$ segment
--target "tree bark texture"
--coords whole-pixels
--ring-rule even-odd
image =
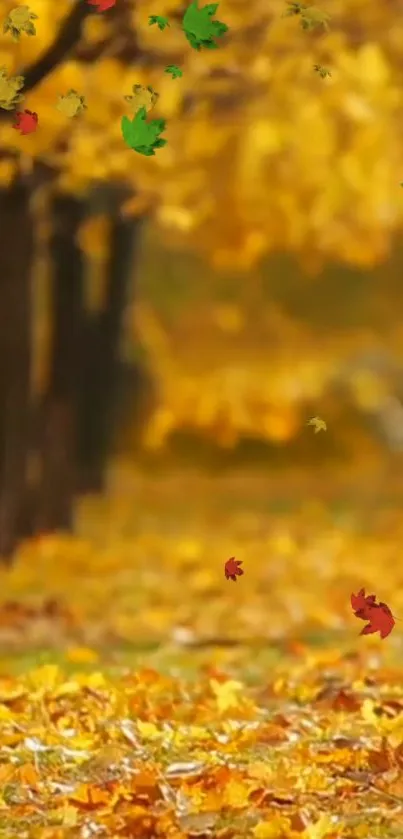
[[[0,558],[5,561],[10,558],[18,543],[26,491],[27,463],[30,441],[31,406],[30,401],[31,329],[31,270],[34,248],[33,222],[29,207],[29,188],[21,181],[17,181],[8,190],[0,192],[0,424]]]

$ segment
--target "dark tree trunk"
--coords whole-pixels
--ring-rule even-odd
[[[21,182],[17,182],[8,190],[0,193],[0,414],[0,556],[3,560],[10,558],[18,543],[26,493],[27,462],[30,432],[30,362],[31,358],[30,301],[31,270],[34,251],[33,221],[30,212],[28,187]]]
[[[51,325],[52,331],[48,385],[40,411],[41,431],[41,477],[38,502],[38,529],[45,532],[71,529],[73,522],[73,506],[76,481],[76,424],[78,373],[82,359],[82,344],[84,313],[84,266],[82,254],[77,244],[76,235],[82,220],[84,207],[82,202],[71,196],[58,196],[54,201],[52,209],[53,230],[50,245],[52,268],[52,292]]]
[[[110,254],[107,266],[107,287],[103,309],[99,313],[89,316],[86,327],[85,347],[79,403],[78,456],[80,467],[80,478],[79,489],[84,492],[101,491],[104,487],[106,463],[110,452],[114,428],[115,413],[121,368],[119,358],[120,340],[122,332],[124,316],[133,267],[133,256],[137,248],[142,219],[130,219],[114,218],[110,239]]]

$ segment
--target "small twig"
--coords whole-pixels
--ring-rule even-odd
[[[401,807],[403,806],[403,799],[396,796],[392,793],[387,792],[376,787],[372,782],[367,782],[370,789],[376,792],[380,795],[397,804]]]

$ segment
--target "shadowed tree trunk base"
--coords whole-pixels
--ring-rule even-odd
[[[115,216],[111,230],[109,259],[106,268],[106,292],[104,306],[101,312],[88,316],[85,332],[85,344],[82,364],[80,370],[81,380],[79,396],[78,457],[80,466],[78,492],[100,492],[104,489],[107,460],[110,455],[115,427],[117,399],[124,365],[119,360],[120,342],[129,288],[132,277],[134,257],[138,244],[142,223],[141,219],[123,219]]]
[[[54,199],[52,210],[53,230],[50,245],[52,268],[52,286],[51,325],[52,331],[48,385],[40,410],[40,445],[41,477],[38,495],[38,506],[36,528],[42,532],[71,529],[73,524],[73,508],[77,474],[76,437],[77,391],[77,379],[82,359],[82,340],[84,317],[83,289],[84,277],[83,256],[77,244],[76,236],[83,217],[83,203],[71,196],[59,196]]]
[[[0,560],[9,560],[19,541],[21,521],[26,495],[27,462],[30,439],[30,374],[31,338],[30,321],[31,313],[30,276],[34,247],[33,223],[29,207],[29,190],[22,182],[16,182],[7,190],[0,193],[0,216],[1,220],[0,237],[0,406]]]

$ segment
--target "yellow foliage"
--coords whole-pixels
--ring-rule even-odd
[[[277,0],[268,7],[259,0],[251,0],[247,10],[236,0],[227,0],[224,17],[230,28],[227,47],[199,53],[189,47],[179,26],[174,23],[162,33],[148,24],[148,16],[156,11],[150,0],[127,4],[125,24],[126,38],[122,41],[120,16],[90,15],[83,27],[81,49],[103,44],[100,57],[87,64],[79,60],[66,60],[25,97],[24,106],[38,113],[40,129],[27,138],[18,136],[5,121],[0,124],[0,145],[5,151],[16,148],[57,168],[61,188],[85,192],[94,181],[114,179],[125,183],[138,195],[152,201],[159,222],[171,244],[184,242],[205,252],[216,266],[246,270],[270,249],[289,248],[302,253],[315,250],[325,258],[336,258],[363,265],[384,259],[392,233],[403,225],[403,200],[399,184],[403,167],[403,150],[399,139],[403,93],[403,74],[400,57],[403,23],[388,6],[357,0],[349,4],[329,0],[330,29],[316,34],[303,31],[294,17],[283,18],[284,2]],[[154,113],[167,119],[167,144],[153,159],[145,159],[123,146],[119,124],[126,107],[124,98],[134,86],[150,87],[160,94]],[[31,9],[38,35],[14,43],[7,32],[0,34],[0,60],[10,77],[37,59],[51,43],[72,6],[68,1],[33,0]],[[70,90],[79,91],[88,106],[81,119],[67,121],[57,110],[58,98]],[[134,38],[144,54],[160,55],[160,62],[123,63],[122,54]],[[180,63],[184,76],[174,84],[163,71],[168,62]],[[325,84],[311,68],[324,60],[332,75]],[[178,0],[159,8],[157,12],[171,16],[182,7]],[[3,22],[14,8],[11,0],[1,0],[0,9]]]

